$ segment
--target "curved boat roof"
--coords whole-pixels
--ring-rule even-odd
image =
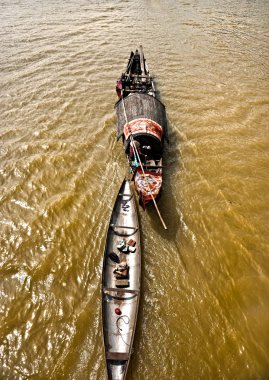
[[[156,122],[163,127],[165,136],[166,134],[167,123],[165,107],[161,101],[151,95],[144,93],[132,93],[124,98],[124,104],[126,112],[127,119],[129,122],[135,119],[142,118],[147,118],[152,120]],[[115,105],[117,117],[117,138],[119,139],[123,132],[123,128],[126,123],[125,113],[124,112],[122,99],[120,99]]]

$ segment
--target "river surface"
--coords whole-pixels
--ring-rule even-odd
[[[269,379],[269,64],[269,0],[147,0],[127,1],[67,0],[0,0],[0,68],[0,234],[0,380],[44,379],[105,380],[106,374],[103,352],[100,297],[102,261],[107,226],[117,192],[127,170],[121,142],[116,142],[114,103],[117,99],[114,86],[116,80],[124,70],[131,50],[142,44],[149,67],[155,78],[159,96],[166,106],[169,123],[170,144],[165,145],[163,195],[158,205],[169,230],[163,229],[154,209],[139,210],[142,233],[143,254],[141,303],[133,354],[127,380],[196,380],[235,379],[240,380]]]

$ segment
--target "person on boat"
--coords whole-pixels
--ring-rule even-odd
[[[150,145],[145,145],[143,146],[142,147],[142,152],[147,158],[150,154],[152,149]]]
[[[116,87],[116,91],[119,98],[123,97],[122,96],[122,92],[123,88],[122,80],[120,78],[117,82]]]
[[[132,161],[135,161],[136,155],[136,150],[140,158],[142,163],[145,163],[146,159],[146,155],[142,153],[142,151],[140,147],[140,142],[136,140],[134,140],[133,143],[130,144],[130,151],[129,156]],[[134,143],[135,147],[134,149],[133,145]]]

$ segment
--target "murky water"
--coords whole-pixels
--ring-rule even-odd
[[[141,213],[143,256],[141,305],[134,351],[127,380],[174,379],[269,379],[269,154],[269,4],[267,0],[215,0],[111,1],[0,0],[1,125],[0,202],[1,255],[0,260],[0,379],[76,379],[104,380],[105,376],[102,341],[100,291],[102,259],[107,225],[117,191],[126,173],[126,163],[121,144],[116,142],[114,103],[116,99],[114,84],[125,67],[130,50],[142,43],[149,67],[155,76],[161,99],[166,105],[169,122],[170,145],[165,148],[165,172],[163,197],[158,204],[169,230],[164,232],[153,208]]]

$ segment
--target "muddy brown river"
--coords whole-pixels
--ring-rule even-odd
[[[127,380],[252,380],[269,378],[269,78],[269,2],[265,0],[202,0],[74,1],[0,0],[0,68],[0,332],[0,380],[105,380],[106,374],[103,352],[101,317],[101,281],[102,259],[108,222],[119,187],[128,170],[121,143],[116,141],[115,82],[124,70],[131,50],[141,43],[161,100],[166,106],[169,128],[170,144],[165,144],[163,193],[158,205],[169,230],[163,230],[154,208],[139,211],[142,233],[142,291],[134,349],[128,373]]]

